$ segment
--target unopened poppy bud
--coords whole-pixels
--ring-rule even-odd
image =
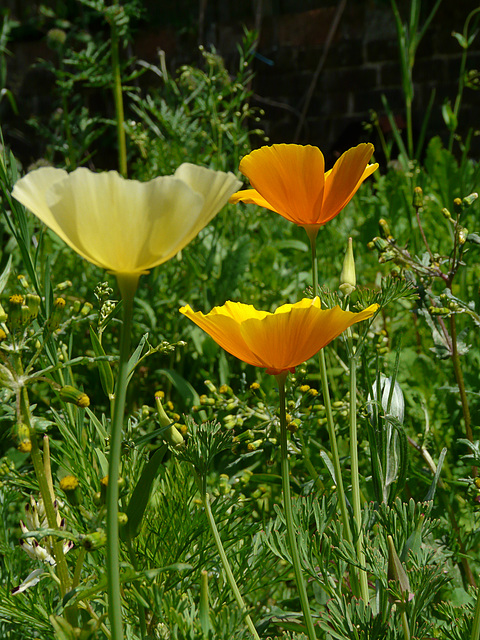
[[[155,395],[155,400],[160,426],[164,428],[161,433],[161,436],[165,442],[175,448],[180,447],[184,442],[183,436],[173,424],[172,420],[166,414],[161,401],[161,392],[157,392]]]
[[[395,549],[392,536],[388,535],[387,537],[389,550],[388,559],[388,570],[387,574],[389,582],[391,580],[397,583],[402,593],[403,599],[403,603],[395,603],[398,604],[403,604],[412,600],[414,595],[411,591],[409,580]]]
[[[340,289],[345,296],[349,295],[356,289],[356,281],[355,264],[353,252],[353,243],[352,238],[349,237],[347,249],[344,260],[343,267],[340,278]]]
[[[397,381],[395,381],[394,388],[392,393],[390,407],[388,407],[388,402],[391,390],[392,379],[381,374],[380,381],[381,405],[386,415],[396,418],[402,425],[404,421],[404,397],[400,386]],[[372,418],[373,415],[373,409],[370,396],[369,394],[368,403],[368,410]],[[374,400],[377,400],[377,385],[375,384],[373,388],[373,396]]]
[[[413,204],[414,208],[419,209],[423,207],[423,191],[421,187],[418,186],[414,188],[413,195]]]
[[[47,322],[47,326],[50,331],[55,331],[59,327],[64,314],[65,307],[66,303],[64,298],[58,297],[54,302],[52,310]]]
[[[77,407],[84,408],[88,407],[90,404],[90,400],[87,394],[81,391],[70,385],[65,385],[60,389],[59,394],[60,399],[68,403],[76,405]]]
[[[451,221],[452,219],[452,217],[450,211],[446,208],[442,208],[441,212],[442,214],[446,219]]]
[[[77,506],[81,501],[81,493],[79,488],[79,484],[78,479],[74,476],[70,475],[62,478],[59,484],[60,488],[65,494],[70,504]]]
[[[80,543],[85,549],[89,551],[98,549],[105,546],[107,538],[105,532],[101,530],[80,537]]]

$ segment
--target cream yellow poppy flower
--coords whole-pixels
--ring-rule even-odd
[[[240,163],[240,170],[249,180],[254,189],[246,189],[233,194],[230,201],[234,203],[241,202],[256,204],[278,213],[295,224],[308,228],[322,226],[336,216],[349,202],[364,180],[378,168],[378,164],[368,164],[374,150],[373,144],[363,143],[347,151],[338,159],[333,168],[325,173],[324,157],[319,148],[310,145],[280,144],[263,147],[252,152],[243,158]]]
[[[332,309],[321,309],[320,298],[304,299],[294,304],[285,304],[276,309],[274,313],[256,310],[253,306],[237,302],[227,301],[223,306],[215,307],[210,313],[194,312],[189,305],[182,307],[180,311],[207,333],[225,350],[239,359],[251,365],[266,368],[267,374],[278,375],[287,371],[293,371],[295,367],[309,359],[349,327],[358,322],[373,316],[379,305],[374,304],[359,313],[344,311],[338,306]]]
[[[28,173],[15,184],[11,195],[36,215],[76,252],[90,262],[116,275],[139,275],[158,265],[167,261],[187,245],[227,202],[230,196],[241,184],[232,173],[226,173],[186,163],[180,166],[172,176],[161,176],[147,182],[125,179],[114,171],[95,173],[85,168],[79,168],[71,173],[55,168],[41,168]]]

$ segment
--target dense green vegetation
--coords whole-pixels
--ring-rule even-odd
[[[310,245],[305,230],[271,211],[249,204],[228,204],[177,256],[142,275],[134,303],[129,385],[122,433],[119,508],[121,602],[125,638],[313,638],[304,609],[308,606],[317,638],[478,640],[480,632],[479,579],[479,505],[480,231],[478,198],[480,164],[469,153],[470,136],[461,140],[456,133],[465,76],[460,76],[458,97],[445,112],[446,136],[422,141],[424,154],[397,135],[382,150],[389,163],[379,168],[338,216],[320,228],[317,239],[318,291],[313,290]],[[110,631],[105,564],[106,498],[123,306],[115,276],[82,259],[10,194],[16,181],[28,171],[5,145],[0,154],[0,227],[3,239],[0,258],[0,507],[1,511],[0,634],[6,638],[121,638]],[[118,149],[118,171],[138,181],[171,174],[183,161],[237,174],[240,161],[262,137],[250,99],[251,64],[256,35],[246,31],[235,69],[227,69],[217,52],[201,50],[201,63],[168,75],[164,61],[157,67],[122,62],[135,3],[116,5],[84,1],[83,25],[57,25],[48,38],[58,55],[54,66],[58,104],[49,121],[30,123],[44,151],[36,166],[101,168],[110,148]],[[232,357],[177,311],[183,304],[206,313],[232,299],[267,311],[318,294],[324,307],[349,304],[355,312],[376,301],[381,307],[373,322],[356,325],[324,349],[331,401],[331,417],[317,357],[299,366],[286,378],[286,415],[281,414],[278,378]],[[357,287],[347,298],[339,289],[348,237],[353,237]],[[43,490],[50,474],[59,517],[54,527],[33,512],[52,496]],[[93,87],[102,92],[113,114],[92,112],[84,89]],[[479,12],[472,13],[457,40],[467,56]],[[133,82],[139,70],[156,75],[158,86],[144,95]],[[280,444],[286,433],[292,515],[286,515],[285,456]],[[302,575],[292,568],[293,550],[287,527],[292,516]],[[9,24],[5,16],[0,58],[5,80]],[[245,612],[233,591],[222,548],[244,600]],[[36,569],[39,583],[11,594]],[[410,44],[400,20],[399,42],[402,55]],[[421,32],[413,2],[410,29]],[[93,19],[105,25],[102,32],[86,29]],[[409,109],[409,69],[405,68],[405,97]],[[15,103],[15,96],[2,90],[0,97]],[[346,495],[346,512],[342,511],[341,485]],[[354,507],[358,489],[361,513]]]

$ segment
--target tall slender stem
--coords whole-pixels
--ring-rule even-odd
[[[349,367],[350,373],[350,408],[349,412],[350,424],[350,445],[351,467],[352,497],[354,521],[357,529],[356,533],[357,537],[355,544],[358,562],[361,566],[365,566],[365,557],[363,549],[363,540],[362,517],[360,497],[358,455],[358,446],[356,412],[356,359],[353,353],[353,347],[350,328],[347,332],[350,348]],[[369,602],[368,582],[366,570],[360,569],[359,573],[360,593],[365,603]]]
[[[480,640],[480,588],[477,592],[476,604],[475,609],[474,618],[472,626],[472,633],[471,640]]]
[[[285,394],[285,383],[286,373],[275,376],[279,386],[280,420],[281,464],[281,469],[283,496],[284,507],[287,531],[287,537],[293,565],[296,583],[300,600],[305,623],[309,640],[316,640],[316,635],[313,621],[311,613],[301,564],[297,546],[295,527],[293,519],[289,473],[289,467],[287,443],[287,428]]]
[[[124,123],[124,118],[123,95],[121,79],[121,72],[119,58],[119,41],[117,27],[115,23],[115,16],[111,17],[111,52],[113,76],[114,83],[113,90],[116,113],[119,171],[123,177],[127,178],[127,165],[126,142]]]
[[[118,500],[119,496],[118,483],[120,463],[123,424],[128,378],[128,369],[133,309],[133,301],[138,282],[139,275],[116,275],[123,302],[123,321],[120,340],[120,359],[115,391],[115,404],[110,439],[109,471],[107,493],[107,549],[107,577],[108,607],[112,638],[116,640],[122,640],[123,632],[120,587],[119,552],[118,513]]]
[[[260,640],[259,636],[251,618],[247,611],[246,606],[237,585],[226,554],[211,510],[209,494],[202,489],[202,500],[210,527],[213,535],[216,546],[230,586],[233,592],[239,608],[245,616],[245,622],[254,639]],[[201,486],[204,487],[203,481]]]
[[[324,349],[319,352],[319,365],[324,405],[326,411],[327,427],[334,467],[338,501],[346,539],[350,542],[353,542],[342,477],[342,473],[339,456],[335,432],[335,428],[330,396],[326,363]],[[312,283],[314,295],[317,295],[318,283],[318,275],[316,251],[316,236],[317,234],[306,228],[306,232],[309,237],[311,248],[312,272]]]
[[[459,389],[465,426],[466,436],[470,442],[473,442],[473,434],[471,426],[471,419],[463,375],[458,352],[456,324],[454,313],[450,318],[451,339],[452,351],[451,355],[456,381]]]
[[[23,387],[20,393],[20,402],[22,417],[29,429],[29,435],[31,443],[31,457],[40,491],[49,527],[54,530],[59,530],[57,518],[46,473],[42,455],[39,447],[37,435],[32,425],[27,389]],[[68,568],[63,550],[63,541],[54,536],[52,542],[57,572],[60,583],[60,590],[62,598],[67,593],[70,587],[70,581]]]

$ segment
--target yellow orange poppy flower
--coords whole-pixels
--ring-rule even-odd
[[[230,201],[234,203],[242,202],[256,204],[278,213],[295,224],[305,227],[320,227],[336,216],[349,202],[364,180],[378,168],[378,164],[368,164],[374,150],[373,144],[363,143],[347,151],[338,159],[333,168],[325,173],[324,157],[319,148],[310,145],[282,144],[263,147],[252,152],[243,158],[240,163],[240,170],[250,181],[253,188],[239,191],[231,196]]]
[[[184,163],[170,176],[161,176],[147,182],[125,179],[114,171],[95,173],[85,168],[79,168],[71,173],[55,168],[41,168],[30,172],[15,184],[12,195],[36,215],[74,250],[88,261],[117,275],[139,275],[171,258],[187,245],[226,203],[231,195],[241,184],[233,174]]]
[[[268,374],[277,375],[287,371],[293,371],[295,367],[309,359],[349,327],[362,320],[372,317],[379,306],[376,303],[359,313],[344,311],[338,306],[332,309],[321,309],[320,298],[311,299],[304,299],[294,304],[285,304],[276,309],[274,313],[256,310],[252,305],[229,301],[205,315],[200,312],[194,312],[189,305],[182,307],[180,311],[207,333],[225,350],[248,364],[266,368]]]

